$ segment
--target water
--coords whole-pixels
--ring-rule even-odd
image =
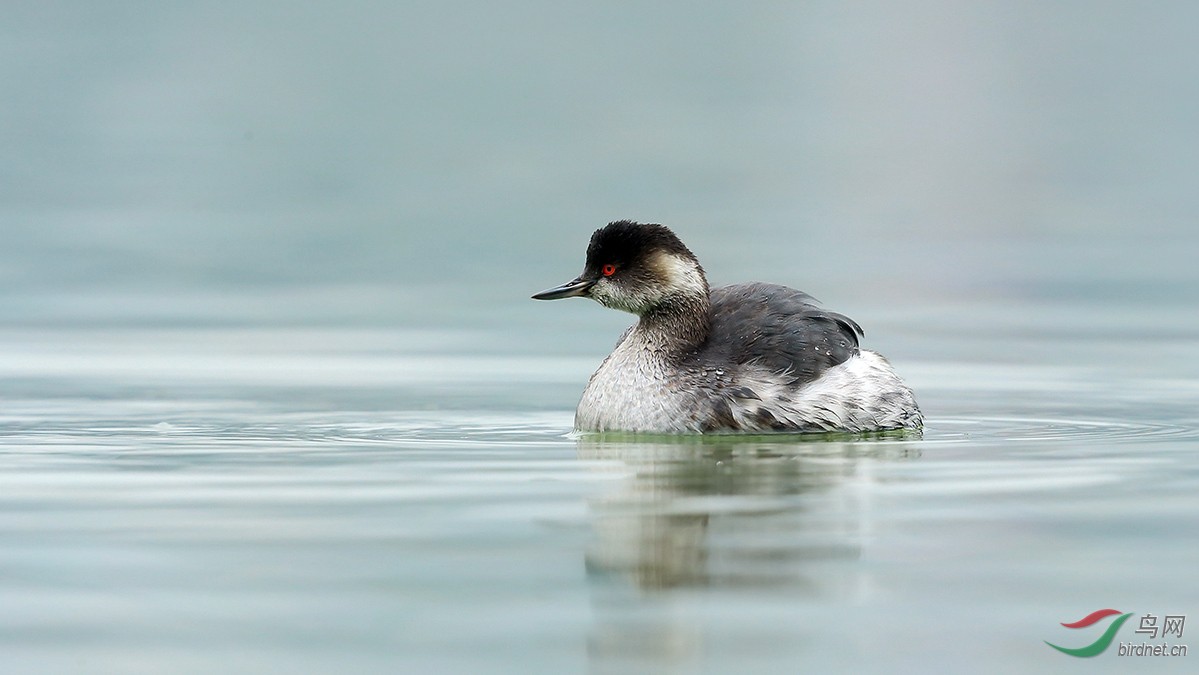
[[[996,365],[1004,351],[1035,355],[1041,336],[1017,339],[979,330],[980,315],[957,315],[940,347],[954,358],[899,360],[929,415],[924,438],[830,439],[814,437],[606,440],[570,437],[571,406],[600,353],[563,355],[535,330],[523,348],[483,330],[186,327],[9,329],[0,334],[6,406],[0,420],[0,581],[2,654],[10,672],[302,672],[695,671],[916,668],[932,657],[951,669],[1055,670],[1067,659],[1041,642],[1080,642],[1057,625],[1103,607],[1139,612],[1186,613],[1194,604],[1199,379],[1186,355],[1199,341],[1194,316],[1167,320],[1168,311],[1143,323],[1150,331],[1098,341],[1089,325],[1059,331],[1055,339],[1078,348],[1030,363]],[[513,302],[516,325],[559,308]],[[1145,357],[1108,370],[1096,366],[1134,348]],[[1062,313],[1061,307],[1025,307],[1024,322]],[[893,335],[921,334],[924,321],[891,325]],[[1121,669],[1122,659],[1111,656],[1094,667]],[[604,310],[577,301],[598,319]],[[900,353],[919,350],[897,338]]]
[[[1199,491],[1199,241],[1196,9],[1193,3],[988,5],[926,0],[908,3],[654,3],[589,7],[535,2],[485,6],[253,3],[34,5],[5,12],[0,198],[0,673],[525,672],[1128,672],[1116,649],[1079,661],[1045,645],[1084,646],[1098,633],[1061,627],[1101,607],[1136,613],[1117,639],[1135,643],[1141,615],[1185,614],[1193,624],[1175,643],[1196,646]],[[852,317],[913,387],[928,419],[923,437],[575,438],[568,431],[585,380],[631,319],[580,300],[535,304],[527,295],[576,275],[589,231],[616,217],[666,222],[697,252],[715,285],[755,279],[797,286]],[[1191,657],[1137,659],[1137,670],[1187,671]]]

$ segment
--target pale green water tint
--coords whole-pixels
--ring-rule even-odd
[[[1190,647],[1199,611],[1199,431],[1199,239],[1196,3],[971,3],[927,0],[903,3],[305,3],[26,3],[3,20],[5,120],[0,135],[0,673],[529,672],[1064,672],[1193,671],[1193,659],[1069,658],[1043,643],[1082,646],[1094,637],[1059,626],[1100,608],[1190,617]],[[757,280],[794,285],[852,317],[914,387],[929,424],[922,438],[586,439],[567,435],[583,383],[630,320],[586,302],[533,303],[527,295],[577,275],[589,231],[617,217],[673,226],[718,284]]]
[[[9,329],[0,336],[4,405],[0,423],[0,652],[8,672],[545,672],[622,671],[709,672],[916,668],[933,658],[953,671],[1057,670],[1074,664],[1041,642],[1082,643],[1058,625],[1102,607],[1159,614],[1192,612],[1198,597],[1194,586],[1199,385],[1193,366],[1166,363],[1197,346],[1194,319],[1175,317],[1164,339],[1073,340],[1082,352],[1048,362],[1003,365],[998,351],[1030,352],[1038,338],[1008,339],[969,329],[942,343],[947,359],[900,359],[929,417],[924,437],[845,438],[812,436],[598,438],[569,435],[572,405],[598,356],[556,355],[535,335],[519,349],[486,331],[393,329],[83,328]],[[1159,355],[1123,369],[1095,365],[1133,348]],[[1124,659],[1106,654],[1087,664],[1088,670],[1125,670]],[[901,320],[889,324],[899,352],[914,350]],[[1054,308],[1030,306],[1033,318]]]

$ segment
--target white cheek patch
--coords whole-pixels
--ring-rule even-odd
[[[667,252],[657,252],[645,263],[655,281],[650,284],[641,279],[631,282],[605,278],[600,279],[590,291],[590,297],[606,307],[643,315],[668,297],[687,296],[705,297],[708,290],[701,272],[694,261]]]
[[[687,295],[706,295],[707,291],[702,274],[694,261],[671,253],[659,252],[650,260],[650,265],[664,282],[664,287],[676,293],[680,292]]]
[[[659,298],[653,297],[644,292],[636,290],[631,291],[608,280],[601,280],[590,290],[590,296],[602,305],[606,307],[633,313],[639,315],[647,311]]]

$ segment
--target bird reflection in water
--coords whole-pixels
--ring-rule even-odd
[[[878,466],[920,457],[918,430],[829,439],[828,435],[644,437],[581,436],[577,441],[578,455],[597,471],[619,472],[622,476],[612,487],[588,501],[592,540],[584,557],[597,619],[588,641],[592,665],[657,667],[684,665],[703,652],[703,624],[689,610],[697,598],[718,593],[733,605],[739,593],[770,592],[801,598],[855,601],[870,592],[869,575],[858,562],[871,532],[871,485],[877,481]]]

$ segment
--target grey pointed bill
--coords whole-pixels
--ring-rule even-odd
[[[585,296],[591,288],[596,283],[594,279],[588,279],[583,277],[579,277],[562,285],[542,291],[533,295],[531,298],[541,300],[552,300],[564,298]]]

